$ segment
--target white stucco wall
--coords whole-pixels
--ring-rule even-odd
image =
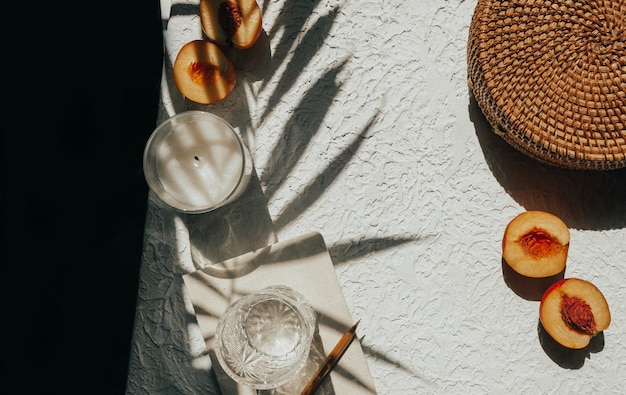
[[[494,135],[471,100],[466,83],[466,42],[475,1],[433,0],[288,1],[258,1],[264,13],[263,33],[257,48],[233,57],[239,74],[236,88],[225,101],[204,107],[184,100],[171,84],[164,84],[161,119],[187,109],[204,109],[224,117],[242,134],[252,153],[267,209],[246,214],[250,224],[267,214],[280,241],[312,231],[321,232],[328,246],[354,320],[361,319],[358,332],[379,394],[452,393],[621,393],[626,385],[626,292],[626,172],[590,173],[549,168],[524,157]],[[186,309],[181,274],[194,269],[190,258],[189,225],[182,216],[150,204],[128,392],[135,394],[207,394],[214,389],[208,360],[193,325],[193,315]],[[507,222],[520,212],[531,208],[549,211],[560,216],[572,230],[566,276],[592,280],[605,294],[614,317],[611,326],[603,333],[603,348],[586,356],[553,354],[542,346],[538,332],[538,302],[521,298],[504,283],[501,262],[501,238]],[[195,1],[174,2],[165,30],[166,62],[172,62],[183,43],[202,36]],[[273,236],[261,231],[254,243],[269,243]]]

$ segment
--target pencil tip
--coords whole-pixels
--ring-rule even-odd
[[[360,319],[357,321],[356,322],[351,329],[351,330],[355,330],[359,324],[360,323]]]

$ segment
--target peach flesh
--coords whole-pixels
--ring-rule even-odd
[[[502,252],[504,260],[515,271],[524,276],[534,278],[543,278],[553,276],[563,271],[565,267],[569,245],[569,229],[558,217],[546,212],[535,210],[521,213],[514,218],[506,227],[502,241]]]
[[[539,228],[535,228],[523,236],[519,241],[522,247],[527,254],[536,256],[540,258],[544,258],[558,254],[564,247],[561,244],[545,231]]]
[[[179,52],[175,60],[173,74],[175,84],[181,93],[190,100],[202,104],[211,104],[223,100],[232,90],[236,82],[236,77],[233,64],[223,53],[217,45],[205,40],[194,40],[184,45]]]
[[[226,46],[231,46],[237,49],[248,49],[256,42],[260,35],[262,27],[262,12],[255,0],[201,0],[199,6],[199,11],[202,28],[205,34],[210,40],[219,45]]]
[[[586,347],[590,342],[591,338],[608,327],[611,319],[609,307],[603,295],[596,286],[585,280],[573,278],[567,278],[556,282],[546,290],[541,300],[540,307],[540,320],[547,333],[558,343],[565,347],[572,349],[580,349]]]

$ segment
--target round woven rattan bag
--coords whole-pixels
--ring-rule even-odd
[[[514,0],[508,1],[478,0],[471,22],[467,49],[469,84],[478,105],[496,133],[518,150],[538,161],[563,168],[586,170],[607,170],[626,167],[626,0]]]

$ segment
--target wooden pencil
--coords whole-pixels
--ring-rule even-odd
[[[356,329],[360,321],[359,319],[348,331],[346,331],[342,336],[336,345],[304,389],[302,390],[301,395],[310,395],[314,393],[324,379],[330,372],[338,362],[345,352],[355,337],[356,335]]]

